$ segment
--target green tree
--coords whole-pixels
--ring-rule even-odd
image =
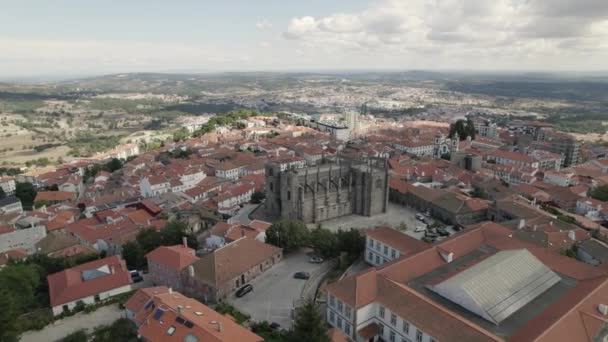
[[[264,192],[255,191],[252,195],[251,199],[251,203],[255,204],[259,204],[260,203],[265,199],[265,195]]]
[[[135,269],[139,270],[145,268],[146,264],[145,254],[140,244],[135,241],[131,241],[124,244],[122,250],[122,255],[129,269]]]
[[[310,235],[309,230],[303,222],[298,220],[281,220],[272,224],[266,232],[266,242],[282,248],[287,252],[294,251],[308,243]]]
[[[337,236],[331,231],[322,227],[318,227],[311,231],[310,236],[310,243],[314,246],[316,251],[322,256],[326,258],[333,257],[337,256],[340,251],[336,249],[337,241]]]
[[[1,186],[0,189],[0,199],[2,199],[6,197],[6,194],[3,188]]]
[[[331,342],[330,338],[328,334],[326,325],[317,307],[314,302],[310,301],[297,309],[293,330],[289,334],[288,341],[299,342]]]
[[[67,336],[60,341],[64,342],[87,342],[88,338],[87,334],[85,330],[79,330],[77,331],[72,333]]]
[[[469,135],[473,140],[475,137],[475,130],[473,121],[471,119],[465,120],[460,119],[453,123],[450,128],[449,136],[453,138],[458,137],[461,141],[466,139]]]
[[[337,245],[336,247],[339,251],[347,253],[350,259],[355,259],[361,256],[365,249],[365,238],[359,230],[352,228],[348,230],[339,230],[337,233]]]
[[[37,193],[33,185],[27,181],[23,183],[17,183],[16,186],[15,195],[21,202],[24,209],[28,210],[32,210],[33,203]]]
[[[608,202],[608,185],[602,185],[590,191],[589,195],[593,198],[601,201]]]
[[[92,335],[93,335],[92,342],[115,342],[119,341],[123,342],[134,342],[139,341],[136,333],[131,323],[128,319],[124,318],[120,318],[110,325],[100,327],[95,329]]]

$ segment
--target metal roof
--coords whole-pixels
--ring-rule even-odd
[[[462,306],[472,312],[497,325],[560,281],[560,277],[541,262],[526,249],[518,249],[499,252],[443,281],[428,288],[449,300]]]

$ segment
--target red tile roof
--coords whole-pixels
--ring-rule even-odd
[[[178,271],[200,259],[195,256],[195,252],[194,249],[180,245],[175,245],[173,246],[162,246],[157,248],[146,255],[148,262],[152,261],[153,262],[164,265],[170,268]]]
[[[132,283],[131,277],[124,261],[117,256],[113,256],[83,264],[48,276],[49,291],[51,307],[57,306],[83,298],[128,285]],[[87,281],[83,280],[83,271],[98,269],[105,266],[110,270],[109,274],[92,279]]]
[[[76,198],[76,194],[72,192],[62,191],[41,191],[36,194],[35,202],[42,201],[54,202],[65,201],[70,201]]]

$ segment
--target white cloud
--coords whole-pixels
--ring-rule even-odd
[[[269,20],[265,19],[260,19],[262,20],[258,20],[255,25],[258,30],[265,30],[269,29],[273,27],[272,23]]]
[[[321,50],[330,50],[334,53],[352,54],[381,56],[385,59],[404,57],[409,60],[419,60],[430,52],[436,53],[432,60],[447,68],[476,68],[481,57],[496,62],[495,68],[536,68],[543,59],[552,54],[562,54],[561,67],[565,69],[572,69],[606,67],[602,59],[608,58],[608,0],[491,0],[379,0],[371,3],[366,10],[355,13],[338,13],[322,17],[293,17],[284,32],[284,37]],[[577,57],[586,57],[586,65],[580,65]],[[452,56],[460,56],[462,62],[455,63]],[[595,55],[588,56],[590,49],[595,49]],[[436,66],[431,61],[427,67]],[[572,50],[581,47],[580,51]]]

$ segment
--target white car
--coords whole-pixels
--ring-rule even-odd
[[[311,258],[310,256],[309,262],[312,263],[323,263],[324,259],[320,257],[316,256],[312,256]]]
[[[427,227],[425,226],[419,225],[421,226],[416,226],[415,231],[416,232],[422,232],[426,231]]]

